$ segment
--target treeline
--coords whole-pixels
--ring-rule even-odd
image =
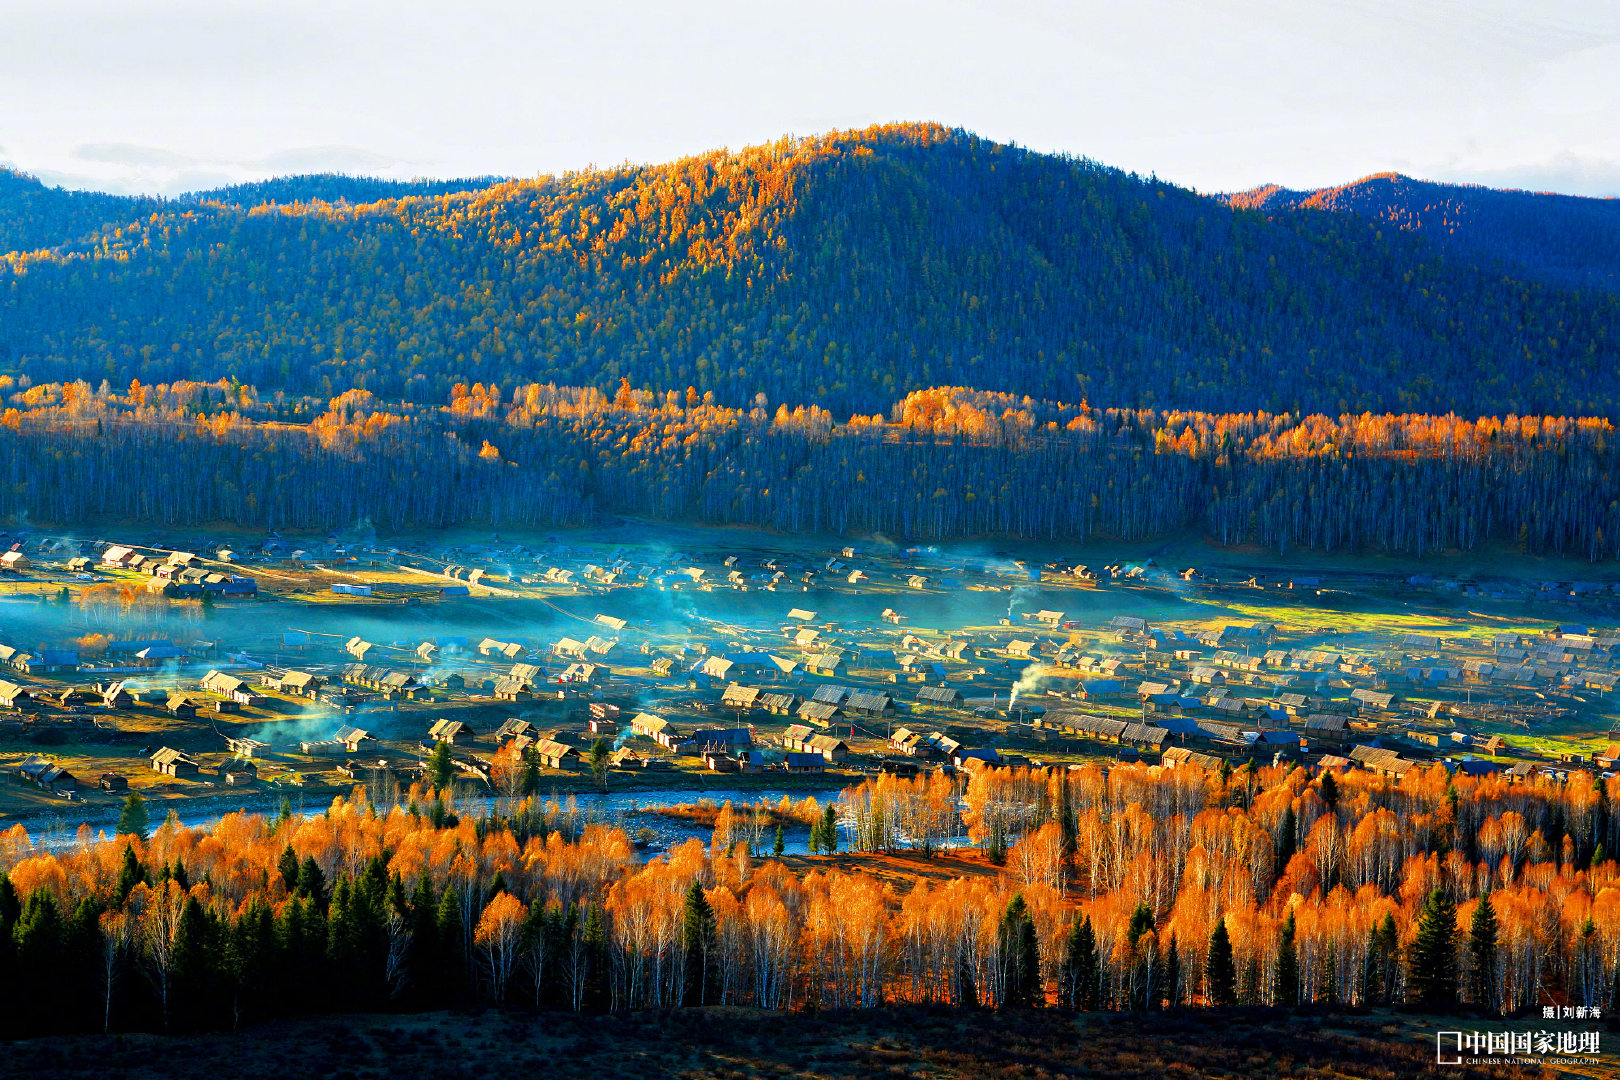
[[[709,847],[696,840],[642,862],[622,832],[549,805],[501,800],[481,818],[458,818],[448,797],[420,792],[392,809],[340,798],[317,817],[228,815],[210,829],[185,829],[172,818],[148,837],[139,797],[128,805],[117,835],[35,850],[19,825],[0,841],[0,1023],[11,1036],[85,1030],[217,1028],[306,1013],[447,1008],[480,1002],[522,1009],[615,1010],[726,1003],[771,1009],[871,1008],[890,1003],[1137,1010],[1207,1005],[1384,1004],[1408,1001],[1513,1014],[1548,1004],[1620,1007],[1620,886],[1613,781],[1567,784],[1448,778],[1440,767],[1391,781],[1273,766],[1228,772],[1088,768],[976,771],[961,802],[950,782],[884,778],[848,792],[817,821],[818,850],[914,848],[936,858],[936,844],[965,828],[993,865],[953,878],[945,861],[908,879],[881,861],[781,861],[779,830],[767,856],[761,833],[723,807]]]
[[[241,202],[200,200],[131,219],[129,213],[48,252],[0,254],[0,370],[45,382],[80,378],[169,382],[229,375],[246,384],[326,398],[355,387],[395,401],[442,402],[457,382],[493,384],[509,394],[529,381],[589,385],[610,394],[622,376],[639,390],[691,386],[737,408],[760,395],[848,412],[878,412],[909,391],[933,385],[992,385],[1016,394],[1118,407],[1287,412],[1617,413],[1620,400],[1620,296],[1567,292],[1449,256],[1417,236],[1342,214],[1287,214],[1271,219],[1160,181],[926,125],[882,127],[693,157],[672,163],[452,189],[376,189],[333,181],[270,183]],[[352,192],[384,201],[287,203],[286,198]]]
[[[1533,417],[1221,415],[1099,409],[954,388],[915,392],[883,414],[838,421],[818,407],[723,408],[695,392],[599,391],[529,384],[506,397],[498,387],[458,384],[447,407],[388,405],[360,390],[323,402],[226,383],[91,388],[82,383],[38,385],[13,393],[0,421],[0,512],[47,524],[131,518],[171,526],[227,521],[248,527],[339,528],[364,520],[393,530],[475,523],[512,527],[580,523],[602,513],[803,531],[880,533],[910,539],[997,535],[1083,540],[1095,536],[1137,540],[1192,530],[1226,544],[1424,552],[1506,542],[1526,551],[1605,559],[1620,555],[1619,444],[1608,421]]]

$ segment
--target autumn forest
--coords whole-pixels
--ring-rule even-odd
[[[126,810],[119,833],[32,849],[20,825],[5,835],[0,897],[0,966],[34,976],[0,980],[13,1031],[188,1030],[298,1013],[436,1008],[478,1002],[590,1012],[698,1004],[864,1009],[897,1002],[1142,1011],[1176,1006],[1421,1003],[1503,1013],[1554,1000],[1612,1008],[1620,977],[1620,820],[1613,814],[1614,782],[1513,784],[1417,769],[1397,783],[1366,773],[1313,775],[1292,765],[1219,772],[1084,768],[979,770],[965,782],[942,775],[868,781],[819,808],[814,800],[721,807],[710,845],[695,840],[643,862],[624,833],[553,802],[511,799],[462,817],[447,794],[414,790],[403,806],[371,806],[363,789],[311,817],[230,814],[206,830],[167,822],[148,833],[141,806]],[[818,855],[779,858],[780,827],[808,823]],[[965,830],[979,854],[966,860],[947,845]],[[880,873],[901,854],[906,873]]]

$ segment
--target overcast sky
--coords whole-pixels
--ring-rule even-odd
[[[337,0],[184,3],[147,0],[0,0],[0,161],[65,186],[169,193],[287,172],[342,171],[393,176],[533,175],[587,166],[667,160],[689,152],[888,121],[933,120],[1042,150],[1062,150],[1212,192],[1269,182],[1318,187],[1389,169],[1431,179],[1603,195],[1620,195],[1620,2],[1612,0],[1110,0],[713,2],[621,0],[370,4]]]

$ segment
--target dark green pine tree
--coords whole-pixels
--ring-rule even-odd
[[[1472,1004],[1494,1015],[1498,1010],[1498,999],[1496,970],[1498,935],[1499,926],[1489,894],[1485,893],[1480,899],[1474,910],[1470,925],[1468,945],[1469,961],[1469,999]]]
[[[27,993],[26,981],[21,977],[17,967],[14,933],[21,914],[21,906],[14,886],[6,873],[0,871],[0,1036],[16,1036],[21,1034],[19,1022],[23,999]]]
[[[1279,826],[1276,850],[1276,866],[1279,871],[1285,869],[1296,851],[1297,818],[1291,806],[1284,810]]]
[[[1439,889],[1431,892],[1425,902],[1418,921],[1418,928],[1412,947],[1408,976],[1411,1000],[1431,1008],[1446,1008],[1456,1003],[1458,989],[1456,905]]]
[[[1380,967],[1381,1000],[1385,1004],[1393,1004],[1397,998],[1400,950],[1399,934],[1392,913],[1387,913],[1377,931],[1378,939],[1377,953]]]
[[[1066,1003],[1072,1007],[1085,1010],[1095,1010],[1099,1005],[1100,973],[1095,934],[1088,917],[1078,916],[1072,922],[1066,939],[1062,973],[1063,991]]]
[[[977,1010],[980,1006],[976,975],[967,950],[962,948],[958,953],[956,979],[957,1005],[963,1009]]]
[[[452,745],[448,742],[440,741],[435,746],[428,759],[427,770],[433,792],[438,793],[450,787],[455,773]]]
[[[408,924],[409,941],[404,964],[405,1001],[415,1009],[429,1009],[437,1006],[437,994],[441,985],[436,975],[443,965],[437,934],[437,918],[439,899],[429,874],[421,874],[410,899]]]
[[[1336,1005],[1340,1003],[1337,946],[1335,942],[1329,941],[1324,948],[1319,963],[1319,1001],[1329,1005]]]
[[[126,845],[115,894],[117,904],[122,905],[136,886],[146,881],[146,871],[134,853],[132,845]]]
[[[307,856],[300,866],[296,888],[298,895],[312,901],[324,914],[328,904],[324,873],[312,856]]]
[[[1125,1006],[1130,1009],[1149,1009],[1153,1007],[1157,997],[1157,988],[1154,984],[1160,972],[1149,956],[1141,950],[1140,943],[1144,936],[1155,929],[1155,921],[1151,907],[1140,902],[1133,911],[1128,924],[1126,939],[1132,955],[1133,973],[1131,984],[1138,988],[1132,992],[1132,998]]]
[[[1234,1004],[1236,1000],[1236,972],[1234,956],[1229,934],[1223,918],[1218,921],[1210,940],[1206,965],[1206,994],[1211,1005],[1222,1006]]]
[[[783,826],[778,824],[775,830],[772,848],[772,855],[778,858],[782,857],[785,851],[785,843]]]
[[[717,972],[713,955],[716,935],[716,917],[700,883],[694,879],[686,895],[680,939],[683,961],[683,1005],[705,1005],[710,1002]]]
[[[69,1013],[64,1019],[69,1029],[75,1031],[96,1030],[104,1027],[101,991],[103,983],[102,958],[103,945],[99,922],[103,906],[88,896],[80,899],[65,923],[63,940],[69,999]]]
[[[131,792],[126,799],[116,826],[116,835],[134,835],[143,840],[148,839],[150,824],[148,814],[143,797],[138,792]]]
[[[274,1005],[273,988],[267,984],[269,974],[274,971],[275,939],[274,915],[268,905],[255,896],[227,931],[224,974],[229,986],[231,1024],[233,1028],[268,1017]]]
[[[1280,932],[1274,974],[1273,1003],[1280,1007],[1290,1007],[1298,1003],[1300,976],[1296,945],[1296,925],[1293,911],[1289,910]]]
[[[589,908],[583,925],[580,930],[585,946],[587,965],[585,996],[585,1007],[595,1010],[605,1009],[608,1002],[608,950],[606,916],[602,905],[594,902]]]
[[[293,893],[297,891],[300,868],[299,859],[289,843],[284,849],[279,858],[277,868],[288,893]]]
[[[828,804],[824,810],[822,818],[822,850],[828,854],[837,853],[839,845],[839,835],[836,811],[832,805]]]
[[[1001,917],[998,928],[998,942],[1002,965],[1002,1008],[1026,1008],[1043,1004],[1037,934],[1022,893],[1015,893]]]
[[[437,957],[439,964],[435,978],[441,980],[445,1004],[455,1006],[467,1000],[470,985],[469,966],[465,928],[459,897],[454,885],[445,888],[438,905],[434,935],[437,942]]]
[[[218,987],[215,980],[216,962],[219,952],[214,923],[194,896],[188,896],[182,909],[175,935],[172,955],[170,1031],[194,1031],[214,1026],[218,1016]]]
[[[1360,980],[1363,1004],[1370,1006],[1382,1001],[1382,965],[1380,955],[1380,936],[1378,926],[1370,928]]]
[[[1339,785],[1331,769],[1324,771],[1320,780],[1319,791],[1320,796],[1325,805],[1331,810],[1336,809],[1339,799]]]
[[[65,976],[64,933],[63,921],[55,897],[49,889],[40,887],[30,893],[16,921],[14,931],[16,973],[26,975],[27,985],[14,1002],[17,1010],[15,1016],[20,1034],[29,1037],[57,1033],[62,1030],[62,1021],[69,1004],[67,999],[69,983]]]

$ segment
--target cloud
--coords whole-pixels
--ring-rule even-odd
[[[398,157],[382,154],[357,146],[335,144],[329,145],[288,148],[276,151],[258,160],[240,163],[243,168],[255,172],[268,172],[273,174],[338,172],[345,173],[372,173],[395,170],[409,164]]]
[[[163,171],[156,177],[150,172],[123,172],[95,175],[81,172],[42,168],[29,170],[41,183],[70,190],[92,191],[118,195],[175,195],[191,191],[212,189],[236,183],[240,180],[239,174],[204,168],[179,171]]]
[[[147,166],[179,168],[195,164],[194,158],[161,148],[136,144],[111,142],[83,144],[75,147],[69,152],[71,157],[84,161],[105,164]]]
[[[1620,161],[1562,152],[1539,161],[1498,167],[1448,170],[1445,178],[1454,182],[1474,183],[1491,187],[1603,197],[1620,197]]]
[[[218,188],[283,175],[318,173],[337,173],[405,178],[431,174],[433,167],[359,146],[336,144],[286,147],[257,158],[197,158],[158,147],[135,143],[109,142],[81,144],[70,149],[65,158],[29,170],[46,185],[126,195],[175,195]]]

